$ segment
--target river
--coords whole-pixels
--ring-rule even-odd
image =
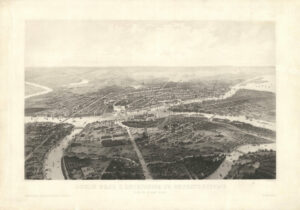
[[[60,142],[53,146],[53,147],[47,154],[44,163],[44,169],[45,179],[50,179],[55,180],[64,179],[64,178],[61,167],[61,159],[63,156],[63,152],[66,148],[75,135],[81,132],[84,127],[89,123],[100,121],[113,120],[115,116],[111,115],[106,117],[96,116],[86,117],[66,118],[44,117],[25,117],[25,123],[36,122],[45,122],[62,123],[62,122],[71,124],[75,126],[75,127],[70,134],[61,140]]]
[[[74,129],[73,131],[60,142],[56,145],[54,147],[46,156],[44,164],[44,169],[45,179],[59,180],[64,179],[61,166],[61,159],[63,156],[63,152],[67,147],[69,143],[73,138],[75,135],[79,133],[82,129]]]
[[[46,94],[53,91],[54,90],[48,87],[44,86],[34,83],[29,82],[25,82],[25,84],[40,88],[42,89],[41,91],[33,94],[27,95],[25,96],[25,100],[26,99],[37,96]]]
[[[89,80],[83,79],[79,82],[75,83],[71,83],[66,86],[70,87],[76,87],[84,85],[89,83]]]
[[[250,145],[243,145],[238,147],[233,151],[229,154],[227,154],[225,159],[221,164],[216,171],[207,177],[206,179],[224,179],[232,167],[232,166],[234,163],[234,161],[238,160],[239,157],[245,153],[251,152],[255,152],[259,150],[264,149],[270,150],[271,149],[276,151],[276,146],[275,142],[270,144]]]
[[[45,159],[44,172],[47,179],[64,179],[61,168],[61,160],[64,150],[75,135],[81,131],[85,125],[96,121],[115,120],[119,120],[120,116],[111,114],[105,117],[103,116],[79,117],[74,118],[54,117],[25,117],[25,123],[32,122],[50,122],[59,123],[63,122],[73,124],[75,128],[70,135],[67,136],[48,153]],[[167,111],[168,107],[176,104],[167,104],[169,105],[160,106],[151,109],[151,112],[159,113],[161,117],[169,115],[200,115],[212,119],[212,118],[227,119],[231,121],[238,121],[250,124],[256,126],[275,130],[275,124],[272,123],[254,119],[246,119],[245,116],[232,116],[216,115],[203,113],[187,112],[179,113]],[[275,150],[275,143],[270,144],[255,145],[244,145],[239,147],[227,156],[223,162],[214,173],[207,177],[207,179],[223,179],[228,173],[233,165],[233,161],[237,160],[242,153],[238,152],[237,150],[241,151],[245,153],[252,151],[256,151],[260,149],[271,148]],[[208,100],[221,100],[233,96],[239,89],[243,89],[247,81],[241,83],[234,86],[222,96],[202,99],[189,100],[182,103],[200,102]],[[36,84],[25,82],[27,84],[42,88],[43,91],[25,97],[25,99],[35,96],[46,94],[52,91],[50,88]],[[137,111],[127,112],[127,116],[131,115],[144,113],[149,111],[149,108]],[[79,84],[84,84],[87,82],[82,80]]]

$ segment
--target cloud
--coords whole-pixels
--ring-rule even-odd
[[[275,65],[275,51],[274,24],[271,22],[244,22],[222,21],[63,21],[59,21],[29,21],[26,25],[26,39],[25,60],[26,66],[214,66],[227,65],[238,66],[242,65],[263,66]]]

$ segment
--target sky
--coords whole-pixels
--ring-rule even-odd
[[[88,66],[102,67],[113,66],[275,66],[275,24],[270,22],[204,21],[101,21],[85,20],[81,21],[73,20],[55,20],[51,21],[43,20],[26,22],[25,55],[25,66],[30,67],[50,67],[73,66],[83,67]]]

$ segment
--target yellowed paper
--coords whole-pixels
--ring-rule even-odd
[[[129,1],[121,1],[3,1],[0,5],[0,17],[1,31],[0,46],[1,60],[0,132],[1,138],[0,207],[6,209],[231,209],[299,209],[299,182],[298,175],[300,171],[298,161],[300,157],[299,128],[299,48],[299,1]],[[185,82],[197,77],[210,76],[211,70],[206,73],[189,73],[190,68],[213,66],[271,66],[276,73],[276,80],[273,87],[276,94],[276,123],[271,125],[276,132],[276,178],[268,180],[264,179],[227,179],[199,180],[153,179],[153,172],[147,166],[148,160],[143,152],[131,142],[140,162],[146,162],[142,170],[147,180],[59,180],[36,180],[26,179],[24,133],[26,101],[30,97],[25,87],[30,86],[32,90],[40,88],[45,95],[55,92],[55,88],[27,80],[26,69],[40,66],[50,68],[65,67],[95,67],[100,68],[113,67],[119,70],[109,69],[106,74],[113,73],[123,78],[123,74],[134,74],[135,78],[166,77],[173,83]],[[79,80],[61,86],[68,90],[78,89],[78,83],[84,87],[91,79],[84,78],[84,72]],[[121,114],[123,107],[115,106],[113,111]],[[82,168],[82,175],[90,174],[90,168]],[[133,70],[121,69],[125,67],[140,67]],[[130,132],[123,127],[126,135]],[[115,126],[121,126],[118,120]],[[144,70],[148,67],[157,69]],[[57,76],[56,84],[60,82]]]

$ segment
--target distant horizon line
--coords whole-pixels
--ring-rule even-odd
[[[25,68],[192,68],[207,67],[205,68],[212,67],[261,67],[259,68],[266,67],[276,67],[276,65],[257,66],[253,66],[239,65],[241,66],[235,65],[218,65],[212,66],[214,65],[200,66],[160,66],[156,65],[150,66],[151,65],[147,66],[25,66]]]

